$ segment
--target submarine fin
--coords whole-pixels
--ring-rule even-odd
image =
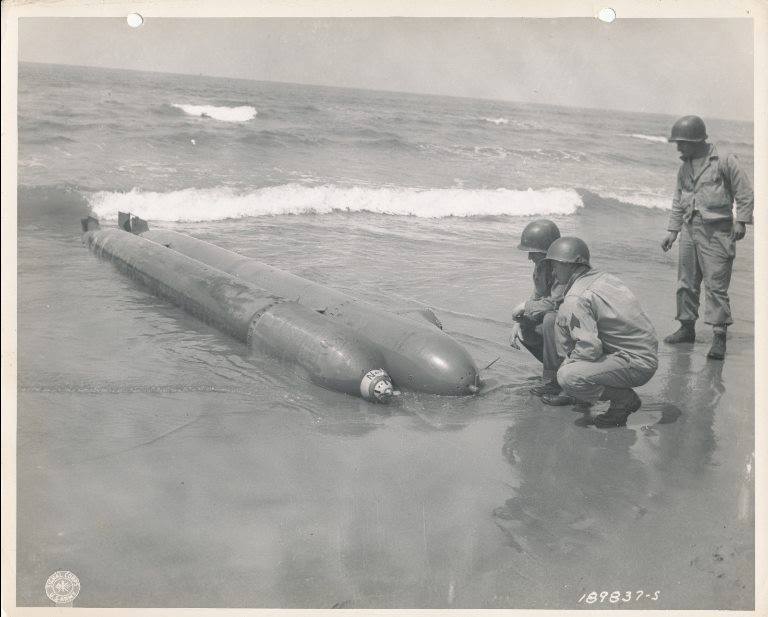
[[[118,212],[118,227],[123,230],[136,234],[140,234],[150,230],[147,222],[139,217],[132,215],[129,211],[128,213],[122,212]]]
[[[81,223],[82,231],[85,232],[100,229],[100,225],[98,219],[92,216],[90,216],[81,219]]]
[[[130,231],[135,234],[140,234],[144,232],[149,231],[149,226],[147,221],[136,216],[131,216],[130,225]]]
[[[130,232],[131,231],[130,224],[130,220],[131,216],[130,213],[118,212],[118,227],[123,230]]]
[[[425,319],[430,323],[434,325],[441,330],[443,329],[443,325],[432,309],[428,308],[421,309],[406,309],[395,312],[399,315],[404,315],[415,314],[419,315]]]

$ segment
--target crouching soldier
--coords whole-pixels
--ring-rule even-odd
[[[542,381],[530,390],[536,396],[560,393],[561,389],[556,380],[556,373],[561,361],[557,351],[554,332],[555,314],[563,298],[563,286],[555,281],[550,263],[545,258],[550,245],[561,236],[556,223],[546,219],[539,219],[528,224],[522,232],[520,243],[517,248],[528,253],[528,259],[534,264],[533,275],[533,292],[528,300],[519,304],[513,311],[514,326],[509,340],[512,346],[519,349],[518,340],[543,366]]]
[[[640,408],[642,402],[632,388],[646,384],[656,372],[658,344],[654,328],[632,292],[615,276],[591,269],[588,247],[580,238],[564,237],[555,241],[548,250],[547,260],[551,262],[556,279],[565,285],[564,300],[557,313],[555,329],[558,348],[564,359],[557,373],[557,380],[566,395],[584,403],[593,403],[599,400],[611,401],[607,412],[595,416],[594,423],[599,427],[624,426],[629,415]],[[554,405],[570,404],[566,396],[542,396],[543,402]]]

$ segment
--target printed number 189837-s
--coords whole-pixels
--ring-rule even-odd
[[[621,602],[636,602],[645,599],[655,601],[659,600],[660,591],[658,590],[652,593],[646,592],[642,590],[638,590],[634,592],[630,591],[599,591],[601,592],[593,591],[584,594],[578,599],[578,603],[586,602],[588,604],[593,604],[597,602],[602,603],[606,601],[613,604]]]

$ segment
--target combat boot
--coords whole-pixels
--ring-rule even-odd
[[[664,342],[668,344],[689,343],[695,342],[695,321],[680,321],[680,328],[673,333],[664,338]]]
[[[530,388],[530,393],[536,396],[540,397],[546,395],[555,395],[560,394],[561,388],[556,381],[542,381],[542,382]]]
[[[575,411],[585,413],[592,407],[592,403],[580,400],[559,390],[558,392],[542,394],[541,398],[542,402],[551,406],[573,406]]]
[[[712,345],[707,355],[709,359],[723,360],[726,352],[726,332],[715,332]]]
[[[576,404],[577,400],[561,391],[557,393],[544,394],[541,398],[542,402],[551,406],[567,406]]]
[[[625,426],[628,418],[630,414],[638,410],[641,406],[641,401],[638,395],[631,388],[619,388],[605,387],[601,400],[610,400],[611,404],[607,411],[594,417],[593,421],[595,426],[599,428],[605,428]]]

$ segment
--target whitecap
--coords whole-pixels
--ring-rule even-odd
[[[503,117],[495,118],[483,117],[482,120],[491,123],[498,125],[504,125],[508,124],[509,120],[508,119]]]
[[[652,142],[661,143],[668,143],[667,137],[641,134],[630,134],[626,136],[628,136],[639,139]]]
[[[106,219],[117,219],[117,211],[129,211],[145,219],[161,221],[196,222],[282,214],[323,214],[338,211],[365,211],[374,213],[427,218],[489,216],[571,215],[584,204],[574,189],[549,188],[538,190],[440,188],[436,189],[419,189],[403,187],[349,187],[330,184],[319,186],[308,186],[292,183],[277,186],[260,188],[249,192],[240,192],[228,187],[197,189],[191,188],[163,193],[134,190],[127,192],[102,191],[89,194],[89,202],[95,216]]]
[[[173,103],[173,107],[180,109],[189,115],[201,117],[206,117],[221,121],[232,122],[244,122],[254,119],[258,112],[253,106],[221,107],[206,105],[199,105],[179,104]]]

